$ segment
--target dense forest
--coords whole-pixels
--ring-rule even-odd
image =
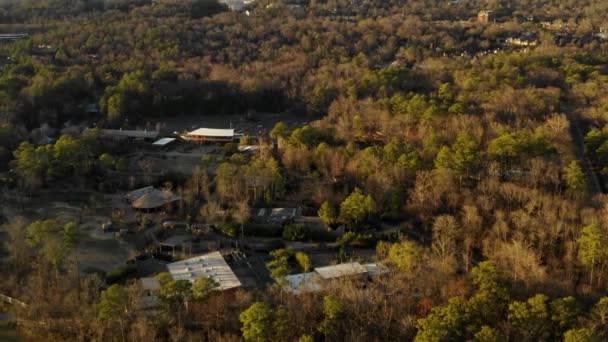
[[[129,146],[103,141],[95,128],[80,134],[49,134],[50,140],[40,143],[44,131],[77,125],[129,129],[184,116],[205,118],[248,113],[281,113],[307,123],[297,126],[279,122],[260,141],[261,151],[253,156],[240,153],[232,143],[223,147],[223,157],[203,158],[190,176],[163,179],[183,195],[176,216],[215,224],[228,237],[263,235],[250,223],[250,207],[295,201],[311,208],[323,221],[326,232],[346,231],[336,242],[292,224],[281,228],[273,237],[330,244],[341,261],[358,249],[375,249],[374,259],[389,266],[391,273],[364,286],[346,278],[319,292],[295,295],[285,293],[278,284],[225,294],[206,283],[186,284],[160,276],[162,307],[153,315],[136,310],[137,282],[112,280],[79,271],[78,222],[68,222],[48,211],[43,221],[0,214],[7,233],[6,256],[0,265],[0,293],[8,293],[29,305],[13,307],[18,332],[35,340],[132,341],[405,341],[600,341],[608,339],[608,188],[608,27],[605,23],[607,0],[452,0],[312,0],[308,2],[257,0],[238,13],[213,0],[23,0],[0,0],[0,33],[27,33],[27,39],[0,42],[0,172],[10,175],[0,179],[1,192],[32,195],[68,187],[106,191],[126,188],[116,174],[147,175],[145,163],[128,165]],[[306,256],[287,247],[270,252],[268,267],[274,279],[311,267]],[[493,11],[488,23],[476,18],[481,10]],[[507,43],[525,37],[534,44]]]

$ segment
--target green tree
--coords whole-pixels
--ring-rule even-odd
[[[107,100],[107,108],[108,120],[112,122],[117,122],[121,121],[124,117],[127,110],[127,96],[122,93],[115,93],[110,96]]]
[[[602,340],[597,336],[597,334],[594,330],[586,328],[579,329],[572,329],[565,332],[563,336],[563,342],[598,342]]]
[[[175,280],[174,279],[165,282],[161,286],[159,297],[164,305],[165,313],[172,316],[176,313],[177,319],[177,324],[181,326],[184,308],[187,312],[189,302],[193,297],[192,284],[189,280],[179,279]]]
[[[498,330],[493,328],[486,325],[485,325],[481,327],[481,328],[474,336],[474,341],[477,342],[498,342],[502,340],[503,340],[502,337],[498,331]]]
[[[456,297],[450,299],[447,305],[434,307],[426,318],[419,319],[417,323],[418,331],[414,341],[421,342],[447,341],[450,340],[459,340],[464,338],[465,329],[469,321],[466,302],[460,298]]]
[[[271,271],[271,275],[273,278],[280,279],[285,277],[289,272],[289,261],[294,255],[294,251],[291,249],[278,249],[271,252],[270,255],[274,259],[267,263],[267,268]]]
[[[305,335],[300,336],[300,339],[299,337],[298,342],[314,342],[314,340],[313,336],[305,334]]]
[[[591,311],[590,319],[592,327],[597,331],[603,332],[602,337],[607,337],[608,327],[608,297],[602,297],[594,306]]]
[[[41,146],[37,148],[29,142],[22,142],[13,153],[13,154],[16,159],[16,171],[24,187],[30,190],[36,188],[42,184],[45,176],[52,168],[53,156],[52,151],[52,147]]]
[[[336,223],[338,219],[338,214],[336,209],[332,204],[327,201],[325,201],[321,206],[318,212],[319,217],[321,218],[327,227],[329,227]]]
[[[124,287],[115,284],[110,286],[106,291],[102,293],[100,300],[97,306],[98,311],[97,316],[100,321],[109,326],[116,324],[119,324],[120,329],[123,340],[125,340],[125,332],[126,322],[128,319],[130,312],[130,299],[128,291]]]
[[[55,162],[59,171],[65,173],[87,174],[91,167],[90,149],[89,151],[88,144],[81,140],[73,138],[72,136],[64,134],[57,141],[54,145]]]
[[[172,280],[164,284],[161,288],[160,292],[160,296],[163,300],[168,301],[173,304],[180,304],[191,299],[192,297],[192,283],[187,280],[177,279],[179,280]]]
[[[473,283],[478,286],[479,290],[483,291],[487,290],[492,291],[498,286],[500,273],[496,266],[493,262],[489,261],[483,261],[473,268],[471,272],[474,278]]]
[[[210,277],[203,277],[196,279],[192,287],[192,296],[195,300],[200,301],[205,301],[219,288],[219,283]]]
[[[78,233],[73,231],[72,223],[67,225],[67,231],[62,231],[62,227],[54,220],[50,219],[48,220],[32,222],[26,229],[26,241],[30,247],[35,247],[45,261],[49,261],[53,266],[56,272],[56,276],[58,277],[59,266],[63,263],[71,248],[73,243],[77,243],[77,238],[73,235]]]
[[[241,313],[239,317],[242,324],[241,330],[246,341],[260,342],[271,341],[273,325],[273,310],[266,303],[260,302],[255,302],[247,309]]]
[[[307,229],[305,225],[301,224],[289,224],[284,227],[283,233],[282,235],[283,239],[293,241],[300,241],[305,239],[307,234]]]
[[[485,325],[493,325],[502,319],[506,313],[509,300],[508,292],[504,285],[499,280],[499,272],[495,265],[489,261],[485,261],[480,263],[472,269],[473,279],[473,283],[477,286],[478,290],[467,302],[468,307],[467,309],[471,319],[471,325],[473,329],[477,328],[481,328]]]
[[[439,169],[452,169],[453,162],[450,148],[447,146],[442,146],[437,155],[435,159],[435,167]]]
[[[157,278],[161,287],[161,288],[173,280],[173,279],[170,273],[168,272],[161,272],[155,276],[156,280]]]
[[[76,222],[67,222],[63,227],[63,239],[64,243],[68,249],[75,249],[79,243],[80,233],[78,225]]]
[[[519,336],[527,340],[534,341],[542,340],[548,338],[551,326],[550,321],[550,315],[548,307],[548,297],[542,294],[530,298],[525,302],[515,301],[510,304],[508,318],[512,325],[518,332]]]
[[[408,273],[412,273],[420,267],[424,256],[424,249],[414,242],[412,241],[405,240],[398,243],[393,244],[390,248],[389,252],[389,256],[391,259],[399,268]]]
[[[364,195],[359,188],[356,188],[342,203],[340,207],[340,213],[341,217],[351,229],[363,221],[375,212],[375,203],[370,195]]]
[[[296,260],[304,272],[309,272],[312,268],[312,262],[310,258],[306,253],[302,252],[296,252],[295,257]]]
[[[30,246],[35,246],[43,243],[61,230],[60,226],[57,221],[50,219],[49,220],[37,221],[32,222],[26,229],[27,233],[27,241]]]
[[[468,133],[464,132],[458,135],[455,143],[451,148],[451,156],[454,170],[461,176],[468,176],[471,172],[475,170],[479,157],[478,144]]]
[[[290,134],[288,126],[283,122],[277,122],[271,131],[270,131],[269,135],[272,139],[276,139],[281,138],[286,139],[289,135]]]
[[[345,310],[345,306],[343,302],[340,298],[330,295],[323,297],[323,309],[324,317],[323,321],[319,325],[318,330],[328,338],[332,338],[338,335],[340,329],[340,325]]]
[[[596,223],[592,223],[582,229],[581,236],[577,239],[578,247],[578,257],[582,264],[590,270],[590,282],[593,283],[595,272],[598,267],[604,268],[608,257],[608,236],[605,231],[605,230]],[[601,273],[598,277],[598,283],[601,282]]]
[[[576,324],[578,319],[583,313],[582,307],[573,296],[563,298],[557,299],[551,302],[551,320],[555,323],[557,331],[555,336],[560,336],[567,330]]]
[[[575,194],[581,194],[587,191],[587,179],[585,174],[580,164],[576,161],[572,161],[564,170],[564,175],[566,184],[571,192]]]

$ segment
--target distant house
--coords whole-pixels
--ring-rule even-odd
[[[235,140],[235,136],[234,129],[222,129],[204,128],[200,128],[193,131],[180,135],[181,138],[187,141],[202,143],[207,142],[232,142]]]
[[[286,223],[291,222],[298,217],[301,216],[301,208],[262,208],[257,210],[254,220],[261,222],[276,223]]]
[[[361,264],[357,262],[352,262],[315,268],[313,272],[290,275],[285,277],[286,283],[283,288],[288,292],[295,294],[310,292],[315,292],[322,291],[329,282],[336,279],[342,279],[346,278],[363,280],[362,281],[388,273],[389,269],[384,265],[377,263]]]
[[[492,11],[488,11],[485,10],[481,11],[480,11],[477,16],[477,21],[483,23],[488,23],[494,20],[493,12]]]
[[[173,263],[167,265],[168,270],[174,280],[187,280],[193,283],[198,279],[206,277],[215,280],[219,285],[219,289],[223,291],[236,288],[242,285],[237,277],[225,260],[220,252],[214,252]]]
[[[173,256],[176,250],[180,250],[184,251],[187,243],[188,243],[192,240],[191,236],[185,235],[174,235],[159,243],[159,248],[160,252],[170,250]]]

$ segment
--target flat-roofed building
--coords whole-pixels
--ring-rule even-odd
[[[191,141],[200,143],[207,142],[234,142],[235,136],[234,129],[224,129],[204,128],[200,128],[193,131],[180,135],[181,138],[187,141]]]
[[[314,268],[315,272],[319,274],[321,278],[326,280],[331,279],[349,276],[353,276],[364,275],[368,273],[367,269],[357,262],[353,262],[349,263],[343,263],[341,264],[322,267]]]
[[[213,252],[185,260],[173,263],[167,265],[168,270],[175,280],[187,280],[193,283],[198,279],[204,277],[211,278],[217,282],[220,290],[226,290],[236,288],[242,285],[237,277],[225,260],[220,252]]]
[[[318,275],[314,272],[307,273],[303,273],[285,276],[286,286],[289,292],[295,294],[299,294],[304,293],[321,291],[324,288],[318,278],[317,280]]]
[[[360,264],[359,262],[349,262],[340,264],[314,268],[313,272],[289,275],[284,278],[285,282],[284,287],[285,291],[293,294],[297,294],[322,291],[328,283],[333,280],[347,278],[365,281],[375,277],[389,273],[389,269],[384,265],[377,263]]]

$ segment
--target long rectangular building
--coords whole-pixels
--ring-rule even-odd
[[[202,143],[203,142],[232,142],[235,136],[234,129],[224,129],[204,128],[200,128],[195,130],[181,135],[180,137],[185,140],[190,141]]]
[[[357,278],[361,280],[365,280],[365,278],[371,278],[383,275],[389,273],[389,269],[385,265],[377,263],[361,264],[358,262],[351,262],[334,265],[314,268],[313,272],[290,275],[285,277],[286,283],[283,288],[289,293],[296,294],[322,291],[330,280],[345,278]]]
[[[193,283],[196,279],[206,277],[214,279],[219,285],[219,290],[225,290],[240,287],[241,283],[230,267],[224,259],[220,252],[214,252],[173,263],[167,265],[168,270],[171,274],[174,280],[178,279],[187,280]]]

